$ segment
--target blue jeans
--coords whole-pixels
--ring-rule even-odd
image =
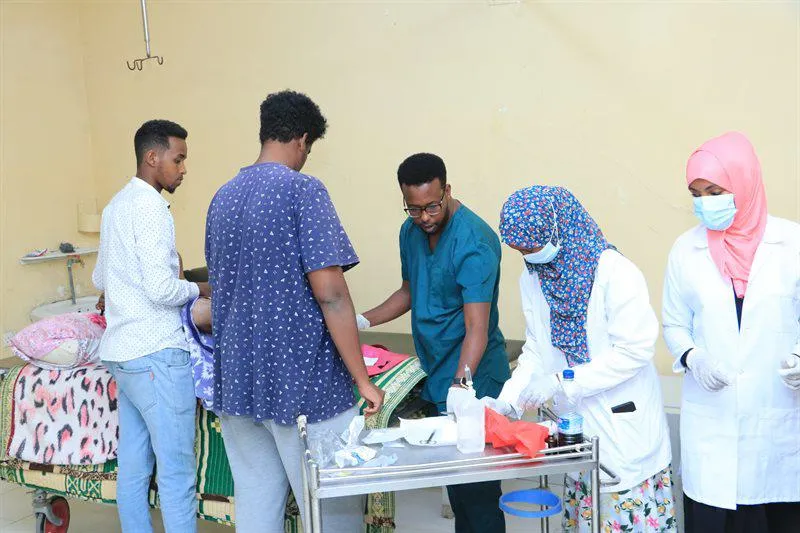
[[[116,380],[119,400],[119,429],[117,491],[118,510],[122,531],[126,533],[153,533],[148,502],[148,493],[154,464],[157,464],[157,481],[165,533],[195,533],[197,529],[196,468],[194,450],[196,401],[189,353],[179,349],[166,349],[126,362],[104,362]]]

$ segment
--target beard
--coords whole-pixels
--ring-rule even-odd
[[[165,186],[163,189],[170,194],[173,194],[180,185],[182,181],[183,180],[178,180],[168,186]]]

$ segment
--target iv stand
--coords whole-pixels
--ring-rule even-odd
[[[159,65],[163,64],[163,56],[151,56],[150,45],[146,0],[141,0],[141,7],[145,42],[146,46],[146,57],[133,60],[132,65],[130,61],[126,62],[129,70],[142,70],[144,61],[152,59],[156,59]]]

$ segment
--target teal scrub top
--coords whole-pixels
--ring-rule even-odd
[[[499,328],[498,298],[499,290],[501,247],[498,237],[486,223],[466,206],[460,205],[445,227],[434,251],[430,250],[427,234],[414,224],[409,217],[400,229],[400,248],[403,279],[410,284],[412,333],[417,354],[428,377],[422,392],[422,398],[434,403],[443,404],[456,373],[462,345],[466,332],[463,306],[467,303],[491,303],[488,330],[488,344],[473,379],[478,398],[487,395],[496,397],[510,373],[504,338]]]

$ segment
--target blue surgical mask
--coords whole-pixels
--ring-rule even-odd
[[[556,256],[560,250],[561,246],[559,235],[555,209],[551,201],[551,206],[553,209],[553,226],[550,238],[546,244],[538,251],[523,255],[523,258],[525,262],[532,265],[539,264],[545,264],[551,262]]]
[[[703,225],[710,230],[719,231],[725,230],[732,224],[737,210],[734,201],[734,194],[720,194],[722,195],[696,197],[693,199],[694,205],[694,213]]]

